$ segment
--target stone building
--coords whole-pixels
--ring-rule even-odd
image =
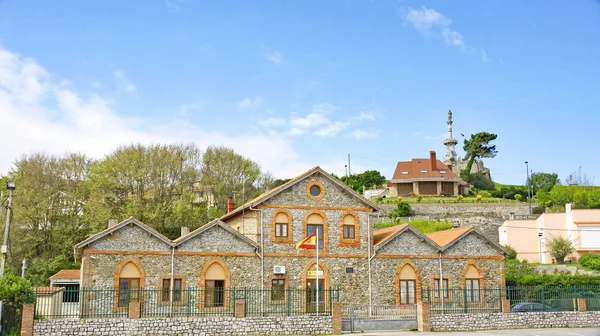
[[[317,166],[286,183],[259,196],[225,215],[191,232],[183,230],[181,238],[170,240],[135,218],[116,223],[75,246],[75,253],[82,257],[81,286],[85,288],[111,288],[128,289],[146,287],[175,290],[186,287],[220,290],[239,287],[267,288],[278,294],[287,288],[303,288],[310,294],[319,280],[319,288],[339,287],[340,301],[348,303],[413,304],[419,300],[421,287],[443,286],[466,286],[473,289],[504,285],[503,261],[505,250],[470,227],[423,235],[407,224],[374,231],[370,218],[379,210],[376,206]],[[319,234],[319,261],[318,274],[315,265],[315,250],[294,250],[294,244],[315,232]],[[216,296],[200,298],[202,307],[223,304],[224,297]],[[282,296],[273,294],[272,301],[287,300]],[[314,298],[308,297],[307,304]]]

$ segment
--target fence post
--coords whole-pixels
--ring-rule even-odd
[[[342,316],[341,303],[337,301],[336,302],[332,302],[332,334],[335,335],[341,335],[342,327]]]
[[[140,300],[136,301],[129,302],[129,304],[128,317],[131,319],[139,319],[140,317]]]
[[[463,305],[464,313],[467,313],[467,288],[466,285],[463,291]],[[472,296],[472,293],[471,294]]]
[[[286,302],[287,304],[287,316],[290,316],[291,314],[291,289],[289,288],[286,289],[287,293],[287,298]]]
[[[235,301],[235,317],[238,318],[243,318],[246,316],[245,309],[245,301],[239,300],[240,301]]]
[[[586,298],[582,297],[578,297],[580,298],[576,298],[577,310],[577,311],[582,312],[586,312],[587,310],[587,305]]]
[[[35,303],[24,303],[22,309],[21,336],[33,336],[33,328],[35,308]]]
[[[417,303],[417,315],[418,327],[418,331],[423,332],[427,332],[431,331],[430,308],[430,302],[421,302]]]
[[[349,309],[350,325],[350,331],[353,332],[354,332],[354,308],[351,304],[348,309]]]
[[[511,311],[511,307],[510,300],[506,298],[502,298],[502,304],[501,302],[502,308],[501,312],[504,313],[510,313]]]

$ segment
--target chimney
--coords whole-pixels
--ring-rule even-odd
[[[235,206],[234,201],[232,197],[230,197],[228,198],[227,209],[227,213],[229,213],[233,210]]]
[[[190,232],[190,228],[188,227],[181,227],[181,237],[183,237],[189,234]]]
[[[438,170],[437,169],[437,163],[436,152],[434,151],[430,151],[431,170],[432,171]]]
[[[118,223],[118,219],[116,218],[109,218],[108,221],[108,228],[111,228],[117,225]]]

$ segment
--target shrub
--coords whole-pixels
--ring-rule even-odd
[[[509,253],[506,255],[505,260],[516,260],[517,258],[517,251],[511,246],[507,244],[508,245],[504,245],[504,247]]]
[[[552,200],[549,200],[545,202],[544,205],[544,206],[549,208],[549,206],[550,208],[553,204]]]
[[[417,202],[419,203],[423,200],[423,196],[419,195],[417,198]]]
[[[484,190],[479,193],[484,197],[491,197],[492,195],[492,193],[490,191]]]
[[[410,194],[409,192],[410,197],[415,197],[416,194],[415,193],[411,191]]]
[[[475,174],[470,174],[467,179],[467,182],[473,184],[476,189],[487,190],[494,190],[495,186],[493,182],[488,179],[483,173],[473,173]]]
[[[520,201],[521,201],[523,197],[521,197],[523,196],[519,194],[515,194],[514,197],[515,200]]]
[[[477,201],[481,201],[483,197],[481,194],[477,194],[476,199],[477,197]]]
[[[457,201],[462,201],[464,198],[464,196],[462,195],[458,195],[457,197]]]
[[[532,208],[532,214],[541,214],[545,213],[545,208],[543,206],[540,206]]]
[[[554,236],[550,235],[550,238],[547,240],[546,245],[548,249],[551,256],[556,259],[558,264],[564,263],[565,257],[574,252],[575,248],[573,242],[568,239],[568,237],[562,236]]]
[[[600,256],[599,254],[591,253],[585,253],[579,258],[579,262],[582,266],[595,270],[600,271]]]
[[[410,204],[401,201],[397,203],[397,207],[394,211],[388,212],[387,216],[390,218],[407,217],[411,216],[411,209]]]

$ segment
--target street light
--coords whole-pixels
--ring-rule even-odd
[[[528,199],[529,215],[532,215],[531,202],[531,194],[530,181],[529,174],[528,161],[525,161],[527,173],[527,179],[528,195]]]
[[[7,209],[6,222],[4,234],[3,245],[1,246],[2,258],[0,266],[0,277],[3,277],[5,268],[7,249],[8,240],[11,221],[12,207],[12,203],[13,193],[16,187],[14,182],[7,182],[6,187],[9,191],[9,195]]]
[[[540,264],[542,264],[542,258],[543,260],[542,253],[542,240],[543,234],[544,233],[540,232],[538,234],[539,243],[540,259]]]

